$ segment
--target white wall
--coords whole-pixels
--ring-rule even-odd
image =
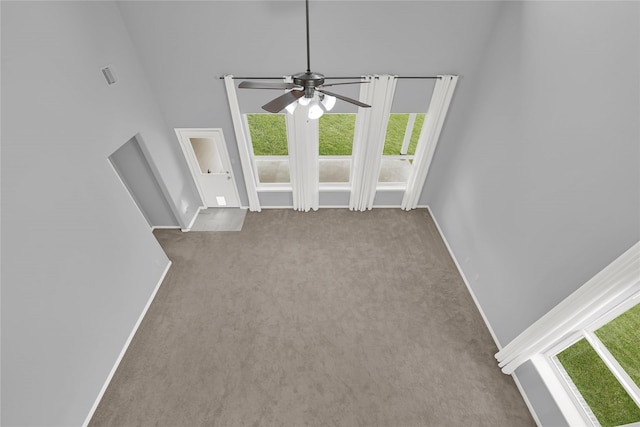
[[[152,167],[142,149],[144,142],[136,135],[109,156],[109,160],[138,207],[151,227],[171,227],[176,228],[180,227],[173,209],[169,203],[166,195],[154,173]]]
[[[467,83],[477,85],[475,99],[454,99],[455,105],[473,103],[464,114],[452,115],[443,134],[428,182],[428,198],[460,261],[470,260],[463,266],[498,337],[505,344],[628,248],[640,238],[640,98],[639,3],[633,2],[509,2],[496,29],[480,75]]]
[[[424,194],[454,251],[499,341],[504,345],[640,239],[640,4],[636,2],[507,2],[495,28],[478,75],[468,76],[460,84],[473,86],[473,91],[459,91],[452,103],[453,110],[445,126]]]
[[[110,154],[139,132],[162,174],[167,178],[167,186],[185,221],[197,210],[198,198],[181,172],[180,160],[173,152],[181,150],[158,109],[147,84],[116,6],[106,2],[1,2],[2,22],[2,303],[2,425],[79,425],[84,421],[127,338],[169,261],[151,233],[147,224],[106,160]],[[99,68],[112,63],[120,81],[108,87]]]

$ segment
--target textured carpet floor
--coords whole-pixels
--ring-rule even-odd
[[[497,350],[426,209],[405,212],[386,208],[362,213],[330,209],[307,213],[279,209],[247,214],[242,232],[182,232],[175,230],[156,230],[156,235],[173,264],[91,421],[91,426],[451,426],[531,426],[535,425],[511,377],[501,374],[492,356]]]

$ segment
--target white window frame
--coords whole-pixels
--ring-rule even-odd
[[[400,152],[401,155],[406,155],[410,144],[411,137],[413,133],[415,126],[415,122],[418,114],[423,114],[423,113],[409,113],[408,112],[409,116],[403,140],[403,143]],[[390,113],[393,114],[395,113]]]
[[[576,400],[563,384],[564,380],[552,363],[551,357],[564,348],[577,340],[582,330],[605,320],[607,315],[614,316],[616,307],[623,305],[640,291],[640,242],[637,242],[597,274],[500,350],[495,356],[504,374],[511,374],[523,363],[531,361],[569,424],[573,426],[593,426],[592,422]]]
[[[253,147],[251,132],[248,122],[248,115],[253,114],[268,114],[272,115],[272,113],[242,113],[242,120],[244,128],[246,131],[246,141],[247,147],[250,157],[255,179],[255,185],[258,192],[268,192],[273,191],[277,192],[286,191],[292,191],[291,176],[289,182],[285,183],[264,183],[260,181],[258,169],[256,162],[258,160],[265,160],[285,158],[289,161],[289,155],[283,156],[256,156]]]
[[[636,305],[640,303],[640,282],[631,291],[617,302],[599,312],[593,314],[589,324],[549,348],[534,364],[540,370],[541,363],[546,363],[553,372],[557,380],[549,389],[556,402],[564,402],[568,400],[573,403],[575,411],[564,406],[559,407],[567,419],[574,419],[576,410],[582,419],[583,425],[598,427],[600,425],[577,388],[573,383],[557,357],[559,353],[584,338],[598,355],[634,402],[640,407],[640,389],[620,365],[606,347],[595,334],[596,330],[613,320]],[[548,368],[541,371],[548,373]],[[635,423],[631,425],[640,425],[640,423]]]
[[[286,158],[288,159],[289,155],[283,156],[257,156],[254,152],[251,133],[248,122],[248,115],[253,114],[268,114],[266,113],[242,113],[242,118],[243,124],[246,130],[246,138],[247,146],[250,156],[255,178],[255,184],[258,192],[281,191],[291,191],[292,187],[291,183],[277,183],[261,182],[259,177],[257,161]],[[349,181],[341,182],[325,182],[319,181],[319,191],[351,191],[351,173],[349,173]],[[409,114],[409,119],[403,139],[403,151],[407,147],[414,130],[417,114],[426,114],[426,112],[420,113],[390,113],[393,114]],[[405,190],[407,186],[407,181],[397,182],[384,182],[378,181],[376,185],[376,190]],[[319,154],[319,163],[323,160],[348,160],[350,163],[350,172],[352,167],[353,155],[323,155]],[[404,154],[390,155],[381,154],[381,159],[393,159],[414,160],[415,155]],[[357,113],[325,113],[328,114],[352,114],[357,117]]]
[[[409,117],[403,138],[403,143],[401,147],[400,154],[389,155],[381,154],[381,160],[386,159],[415,160],[415,154],[411,155],[407,154],[409,143],[415,127],[416,118],[418,114],[424,114],[426,117],[426,112],[415,113],[403,113],[391,112],[388,119],[389,120],[393,114],[408,114]],[[376,190],[406,190],[409,177],[404,181],[399,182],[389,181],[387,182],[379,181],[380,171],[378,174],[378,180],[376,186]],[[413,168],[413,161],[410,167]],[[385,136],[385,144],[386,142],[386,134]],[[420,144],[420,139],[417,144]],[[382,168],[382,161],[381,163],[381,170]]]
[[[351,191],[352,182],[351,175],[351,169],[353,166],[353,138],[355,138],[355,131],[352,140],[352,148],[351,155],[322,155],[318,153],[319,162],[323,160],[349,160],[349,180],[345,182],[325,182],[319,181],[319,191]],[[358,113],[336,113],[328,112],[324,115],[343,114],[347,114],[354,115],[354,119],[357,119]],[[320,144],[319,140],[317,144]],[[320,170],[320,164],[318,166]]]
[[[366,99],[368,94],[376,99],[385,98],[377,103],[384,107],[381,114],[388,120],[383,127],[371,126],[371,109],[359,109],[356,115],[356,125],[352,153],[349,157],[350,165],[349,182],[332,183],[328,182],[322,183],[318,181],[314,190],[317,198],[320,191],[347,191],[351,192],[349,208],[353,210],[362,210],[371,209],[375,195],[380,190],[397,190],[404,191],[401,207],[407,210],[415,208],[424,182],[451,98],[458,77],[447,75],[437,76],[443,81],[447,82],[444,97],[432,98],[429,108],[426,114],[420,139],[427,139],[426,155],[421,154],[408,157],[413,159],[411,172],[407,182],[378,182],[380,171],[379,163],[383,156],[381,149],[378,156],[372,155],[362,161],[370,167],[363,169],[360,160],[362,149],[367,146],[362,140],[364,132],[369,142],[373,131],[377,150],[381,135],[385,135],[397,76],[383,75],[363,76],[362,80],[373,83],[379,79],[387,82],[384,92],[376,94],[361,84],[360,100],[372,105],[376,103]],[[290,183],[262,183],[259,178],[247,118],[240,110],[233,75],[225,75],[224,79],[248,197],[250,211],[261,211],[258,193],[272,191],[282,192],[290,191],[294,192],[294,179],[291,175],[291,145],[289,145]],[[407,128],[411,127],[411,132],[405,131],[405,139],[401,151],[405,150],[415,125],[415,114],[411,113]],[[430,117],[434,117],[431,134],[426,136],[424,130]],[[291,77],[283,77],[284,82],[290,81]],[[377,173],[374,179],[373,173],[377,167]],[[435,113],[429,112],[437,109]],[[287,130],[289,144],[289,131]]]
[[[247,148],[250,154],[252,167],[255,172],[255,184],[258,192],[265,192],[274,191],[278,192],[285,191],[292,191],[292,186],[291,182],[285,183],[277,183],[261,182],[259,177],[257,161],[262,160],[274,160],[289,159],[289,155],[277,156],[256,156],[253,147],[252,138],[248,122],[248,115],[253,114],[267,114],[265,113],[242,113],[243,124],[246,130],[246,136]],[[325,182],[319,181],[319,191],[350,191],[351,187],[351,173],[349,173],[349,181],[341,182]],[[323,160],[348,160],[350,163],[350,171],[353,155],[319,155],[319,163]],[[352,114],[356,117],[357,113],[326,113],[329,114]]]
[[[337,190],[341,190],[350,191],[351,187],[351,173],[350,173],[352,165],[352,155],[347,156],[327,155],[319,155],[319,164],[318,166],[320,171],[320,163],[324,160],[349,160],[349,180],[344,182],[327,182],[319,181],[319,191]]]

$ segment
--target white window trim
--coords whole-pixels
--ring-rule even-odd
[[[376,192],[379,191],[399,191],[397,190],[405,191],[407,187],[407,183],[405,182],[381,182],[383,183],[379,183],[376,187]]]
[[[552,396],[565,419],[570,426],[575,427],[592,427],[593,423],[582,409],[582,406],[575,395],[567,390],[566,383],[559,370],[554,368],[553,362],[548,356],[541,354],[537,354],[530,359]]]
[[[601,342],[594,332],[589,330],[584,330],[584,336],[609,369],[639,408],[640,406],[640,388],[634,383],[632,379],[609,351],[605,344]]]
[[[292,191],[293,187],[291,183],[291,169],[290,172],[290,181],[286,183],[281,182],[277,183],[261,182],[259,176],[257,163],[255,162],[262,160],[281,160],[285,159],[290,161],[290,154],[278,156],[273,155],[271,156],[256,156],[253,148],[253,144],[250,130],[248,122],[248,114],[269,114],[267,113],[242,113],[242,120],[246,136],[246,144],[251,160],[251,167],[253,168],[255,180],[255,185],[258,192],[283,191],[287,190]]]
[[[252,139],[250,129],[248,122],[248,118],[246,113],[241,114],[243,130],[246,137],[245,143],[251,160],[251,165],[253,173],[255,178],[255,182],[256,186],[260,185],[259,175],[258,172],[255,153],[253,147]]]
[[[287,188],[291,191],[292,187],[291,182],[260,182],[259,170],[257,162],[260,161],[278,161],[285,160],[289,161],[289,155],[277,156],[256,156],[252,153],[252,162],[255,172],[256,182],[256,186],[258,191],[281,191]]]
[[[558,353],[571,346],[583,338],[585,338],[607,367],[636,404],[640,407],[640,389],[594,332],[616,318],[640,302],[640,283],[637,288],[633,290],[633,294],[625,298],[625,300],[604,314],[598,316],[591,324],[550,348],[537,362],[536,367],[541,374],[547,370],[541,364],[546,364],[554,370],[556,376],[560,379],[559,384],[550,385],[549,390],[556,401],[563,401],[565,393],[571,397],[574,405],[588,426],[597,426],[598,422],[575,386],[569,383],[566,373],[557,357]],[[559,407],[564,414],[568,407]]]
[[[379,181],[380,171],[378,175],[378,180],[376,184],[376,192],[380,190],[407,190],[407,185],[408,179],[405,181]],[[414,155],[383,155],[381,159],[389,159],[410,160],[414,160]],[[411,166],[413,169],[413,164]],[[380,167],[382,170],[382,165]]]
[[[640,242],[638,242],[532,325],[524,331],[495,355],[503,372],[507,374],[513,373],[518,366],[529,360],[535,355],[546,351],[551,347],[562,341],[569,335],[584,328],[607,310],[621,302],[625,296],[629,298],[640,281]]]
[[[409,116],[403,140],[403,143],[400,152],[403,156],[407,154],[410,143],[411,138],[415,125],[416,118],[418,113],[409,113]]]
[[[618,362],[595,334],[596,330],[613,320],[640,302],[640,282],[631,290],[629,295],[625,295],[617,305],[594,314],[594,320],[583,329],[579,330],[562,340],[545,352],[532,358],[534,364],[567,421],[571,420],[570,425],[577,425],[576,411],[586,426],[599,426],[597,420],[562,366],[556,355],[584,337],[636,404],[640,407],[640,389],[629,376]],[[567,405],[569,400],[572,405]]]
[[[399,154],[401,155],[384,155],[383,153],[382,157],[384,158],[391,159],[401,159],[413,160],[415,157],[415,155],[411,155],[405,154],[406,155]]]
[[[564,417],[571,426],[595,426],[592,416],[584,410],[583,403],[567,383],[556,363],[555,355],[584,336],[584,331],[593,331],[610,321],[637,303],[640,292],[640,242],[638,242],[530,327],[495,355],[504,373],[512,374],[518,366],[527,361],[531,361],[556,402]]]
[[[349,182],[320,182],[319,185],[319,190],[322,191],[340,190],[349,191],[351,190],[351,186]]]
[[[427,112],[419,140],[425,139],[427,147],[415,155],[386,156],[384,157],[413,159],[413,167],[407,182],[378,182],[385,136],[395,88],[396,76],[383,75],[363,76],[364,81],[370,81],[371,85],[361,85],[360,99],[372,105],[378,105],[380,109],[377,125],[372,125],[371,114],[373,109],[357,109],[354,134],[353,149],[349,182],[331,183],[312,182],[312,177],[317,175],[317,164],[313,166],[312,154],[305,148],[292,147],[294,140],[317,140],[317,122],[309,126],[303,137],[302,120],[294,120],[287,115],[287,135],[289,146],[290,183],[260,183],[246,114],[242,114],[239,107],[233,76],[228,74],[224,78],[249,201],[249,208],[253,211],[261,211],[258,192],[292,191],[295,209],[306,210],[318,208],[319,190],[328,190],[351,191],[349,209],[364,210],[372,208],[376,193],[380,190],[400,190],[404,192],[401,208],[409,210],[415,207],[424,182],[457,80],[457,76],[441,75],[439,83],[445,82],[446,89],[443,96],[431,101],[439,104],[438,114],[432,114],[433,122],[427,137],[425,131],[430,116]],[[405,132],[401,152],[407,151],[410,140],[418,113],[409,113],[410,117]],[[381,80],[391,80],[383,93],[374,93],[371,88]],[[372,133],[379,149],[370,150]],[[330,158],[334,156],[320,156],[316,152],[314,157]],[[285,76],[283,81],[290,81],[290,77]],[[365,150],[369,155],[364,157],[363,146]],[[291,129],[297,129],[292,136]],[[300,153],[291,150],[299,148]],[[307,167],[301,168],[303,162]],[[380,153],[373,157],[374,152]],[[360,155],[354,155],[357,150]]]
[[[382,154],[381,160],[386,159],[413,160],[411,167],[413,168],[413,162],[415,162],[415,154],[407,154],[410,143],[410,140],[414,130],[416,118],[418,114],[427,114],[425,113],[390,113],[390,116],[394,114],[409,114],[409,119],[405,131],[403,139],[403,143],[399,154],[389,155]],[[395,182],[391,181],[379,181],[379,175],[376,187],[376,191],[406,191],[409,178],[405,181],[399,181]],[[386,141],[386,133],[385,135],[385,143]]]

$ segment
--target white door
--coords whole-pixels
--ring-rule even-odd
[[[221,129],[175,129],[190,169],[205,207],[240,207],[239,198],[223,134]]]

